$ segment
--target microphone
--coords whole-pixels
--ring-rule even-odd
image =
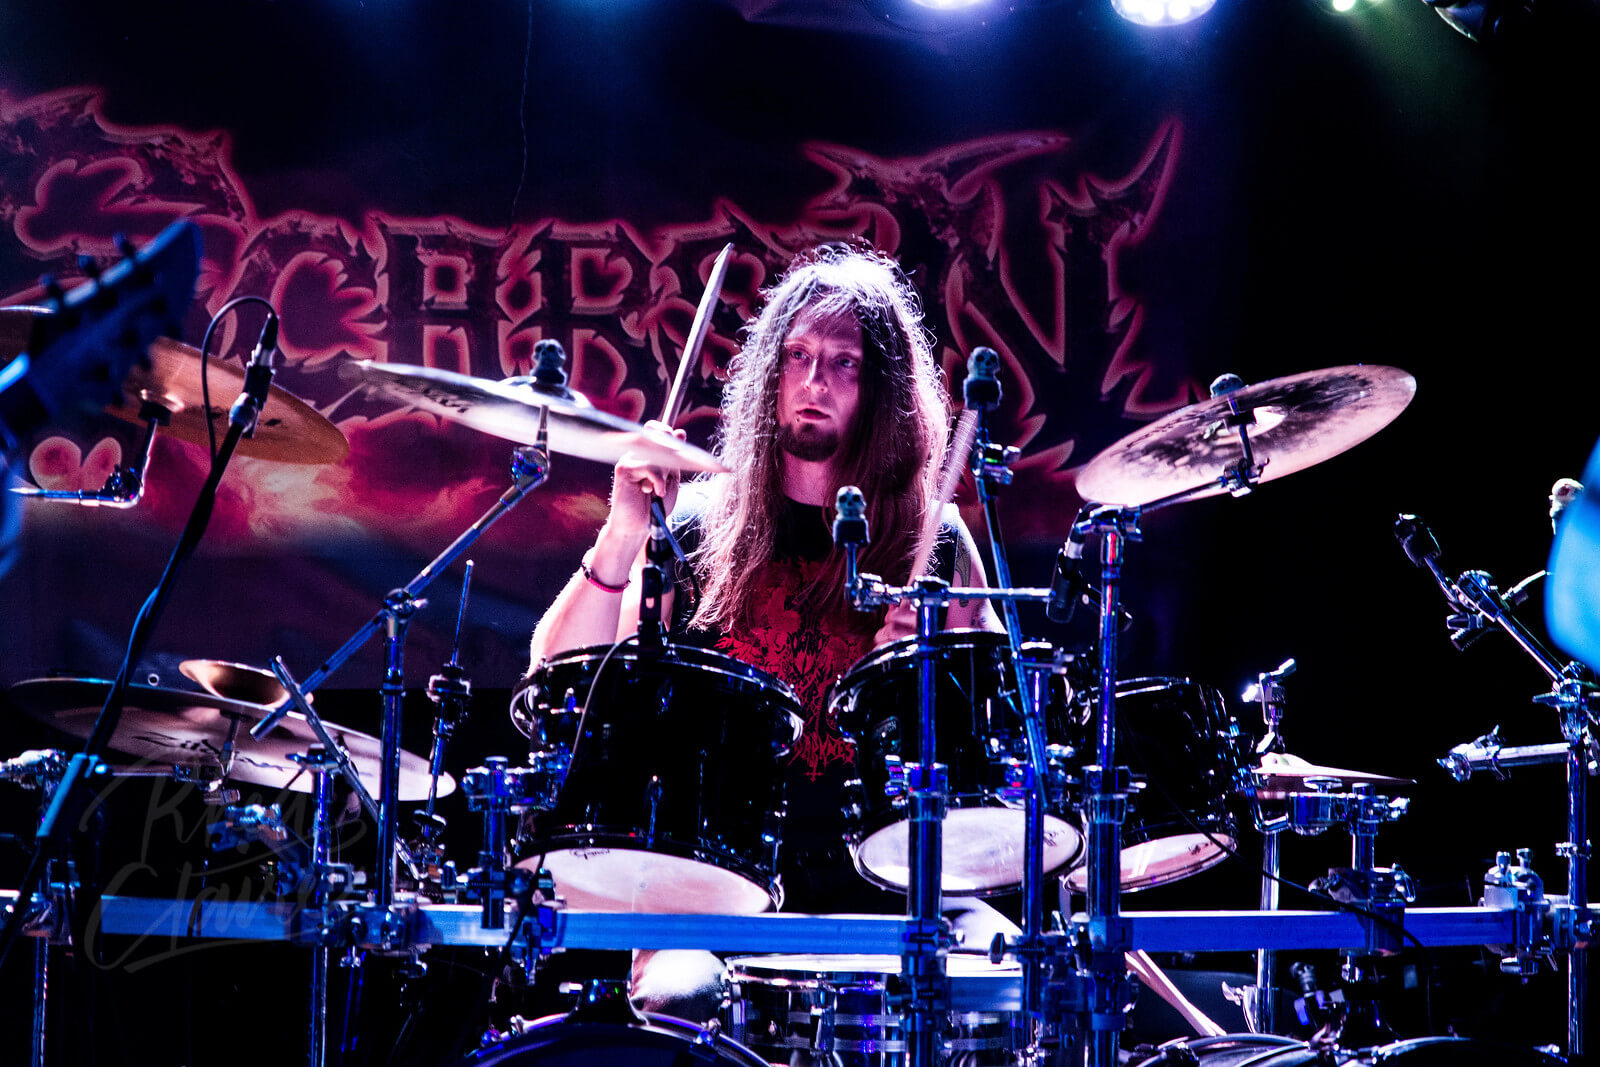
[[[250,365],[270,367],[277,351],[279,330],[279,317],[274,313],[269,313],[250,358]]]
[[[845,595],[854,605],[856,588],[860,580],[858,557],[859,549],[870,542],[865,500],[862,490],[855,486],[843,486],[836,493],[835,508],[836,512],[832,527],[832,535],[835,545],[843,548],[846,560],[845,579]]]
[[[847,549],[860,547],[870,543],[868,522],[865,515],[865,500],[863,492],[856,486],[844,486],[837,491],[835,505],[836,513],[832,526],[833,543]]]
[[[1553,535],[1558,533],[1564,511],[1577,500],[1584,489],[1582,484],[1572,478],[1560,478],[1553,484],[1549,496],[1549,514]]]
[[[1081,573],[1081,564],[1087,533],[1082,523],[1094,506],[1086,504],[1080,511],[1073,523],[1068,537],[1057,554],[1050,584],[1050,595],[1046,605],[1046,618],[1055,623],[1068,623],[1072,617],[1078,601],[1090,590]]]
[[[1000,403],[1003,393],[1002,387],[997,375],[1001,362],[1000,357],[995,350],[986,346],[979,346],[973,349],[967,362],[968,373],[963,383],[963,398],[966,408],[988,412],[994,411]]]
[[[1439,564],[1441,549],[1431,530],[1417,515],[1401,514],[1397,518],[1394,528],[1394,535],[1410,561],[1417,567],[1426,569],[1431,573],[1450,604],[1455,607],[1464,607],[1457,591],[1443,573]]]

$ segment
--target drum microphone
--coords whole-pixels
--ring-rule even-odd
[[[868,523],[865,513],[866,506],[863,492],[857,486],[844,486],[837,491],[835,505],[836,512],[832,527],[833,542],[844,549],[846,558],[845,587],[846,597],[850,596],[859,580],[858,552],[862,546],[870,543]]]
[[[1051,622],[1065,624],[1072,619],[1077,604],[1081,601],[1098,607],[1101,602],[1101,592],[1090,585],[1083,575],[1081,565],[1087,534],[1084,521],[1098,505],[1091,503],[1084,505],[1074,522],[1068,537],[1057,554],[1050,586],[1050,594],[1045,607],[1046,616]],[[1134,618],[1126,609],[1119,606],[1119,630],[1127,630]]]
[[[997,375],[1001,362],[999,355],[995,350],[986,346],[978,346],[972,350],[967,363],[968,373],[963,383],[963,398],[966,408],[988,412],[993,411],[997,408],[1003,395],[1003,391]]]

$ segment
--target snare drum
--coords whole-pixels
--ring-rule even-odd
[[[1213,688],[1182,678],[1142,678],[1117,683],[1117,761],[1129,767],[1136,785],[1122,829],[1121,876],[1123,890],[1137,890],[1173,882],[1207,869],[1223,859],[1236,842],[1236,822],[1226,803],[1237,771],[1236,760],[1227,741],[1228,720],[1221,694]],[[1092,701],[1085,701],[1080,724],[1079,750],[1086,762],[1092,762],[1097,719]],[[1066,885],[1077,893],[1086,890],[1087,870],[1081,868],[1067,875]]]
[[[812,1053],[839,1067],[886,1067],[905,1063],[906,1041],[902,1018],[892,1005],[899,992],[901,960],[890,955],[781,955],[729,959],[730,1000],[723,1016],[733,1039],[775,1063],[793,1063],[797,1051]],[[1021,1011],[1021,972],[1018,963],[996,964],[979,955],[951,954],[946,961],[951,987],[951,1006],[946,1034],[951,1061],[977,1067],[1015,1063],[1012,1021]]]
[[[934,634],[936,760],[948,768],[949,807],[943,828],[942,892],[983,896],[1007,891],[1021,885],[1024,862],[1024,814],[1020,802],[1003,799],[1008,762],[1027,759],[1027,746],[1016,694],[1007,636],[997,632],[956,630]],[[918,655],[915,637],[881,647],[856,663],[830,690],[828,700],[842,730],[857,742],[861,790],[859,827],[850,833],[856,867],[869,881],[891,890],[905,890],[909,880],[909,815],[902,765],[916,761],[919,746]],[[1047,873],[1064,868],[1080,855],[1084,839],[1058,809],[1044,818],[1044,865]]]
[[[784,682],[719,653],[687,646],[648,650],[609,646],[576,650],[546,662],[516,701],[531,735],[554,747],[570,746],[570,764],[551,811],[533,816],[521,847],[524,868],[542,865],[553,875],[557,892],[574,908],[610,911],[756,913],[781,902],[776,863],[782,804],[781,760],[798,737],[802,724],[798,701]]]

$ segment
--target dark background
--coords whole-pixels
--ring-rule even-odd
[[[754,20],[710,0],[597,4],[272,3],[8,5],[0,12],[0,91],[10,103],[73,85],[102,89],[106,118],[123,125],[228,131],[234,167],[263,219],[291,209],[355,220],[365,212],[457,217],[490,229],[540,217],[670,228],[710,216],[719,198],[778,225],[828,182],[796,149],[821,140],[885,157],[914,156],[990,134],[1042,129],[1071,137],[1064,173],[1126,174],[1165,121],[1181,127],[1177,167],[1156,224],[1122,260],[1120,281],[1146,315],[1135,353],[1168,380],[1204,383],[1226,369],[1251,380],[1359,361],[1400,365],[1417,376],[1417,399],[1391,427],[1345,455],[1244,498],[1197,502],[1150,517],[1129,556],[1127,602],[1139,620],[1122,648],[1123,675],[1188,675],[1221,687],[1248,728],[1260,727],[1237,693],[1257,672],[1296,657],[1285,729],[1291,750],[1315,762],[1416,778],[1411,813],[1380,836],[1380,859],[1411,871],[1427,904],[1470,904],[1496,850],[1530,846],[1553,892],[1562,889],[1563,787],[1554,768],[1456,785],[1432,761],[1498,723],[1508,744],[1556,740],[1554,714],[1528,702],[1546,683],[1529,659],[1494,635],[1459,655],[1446,642],[1439,594],[1391,540],[1395,513],[1419,512],[1441,537],[1447,569],[1488,568],[1505,587],[1542,566],[1550,543],[1544,497],[1555,477],[1577,475],[1596,438],[1594,346],[1589,331],[1598,214],[1584,145],[1594,120],[1593,12],[1584,4],[1550,3],[1517,48],[1482,49],[1459,37],[1421,4],[1390,0],[1343,20],[1298,0],[1226,0],[1197,24],[1161,32],[1131,26],[1089,2],[1023,12],[956,36],[924,37],[877,28],[851,10],[832,31]],[[359,550],[240,543],[197,559],[153,645],[151,667],[172,680],[176,661],[191,655],[315,664],[436,550],[415,544],[399,515]],[[60,992],[62,1046],[102,1063],[211,1063],[296,1054],[305,981],[289,949],[260,947],[211,950],[138,973],[89,966]],[[7,615],[5,682],[59,670],[105,676],[177,529],[170,508],[157,522],[129,513],[25,514],[24,558],[0,586]],[[453,769],[522,750],[493,695],[510,685],[527,631],[581,553],[585,537],[542,543],[533,520],[484,540],[491,560],[469,622],[467,662],[483,692]],[[1510,980],[1479,981],[1476,951],[1435,953],[1446,976],[1433,1021],[1540,1042],[1560,1040],[1559,977],[1519,991]],[[1005,500],[1017,581],[1040,585],[1078,499],[1066,490]],[[1033,381],[1039,408],[1078,412],[1076,464],[1136,426],[1112,397],[1057,396],[1047,376]],[[1255,899],[1249,872],[1222,868],[1146,898],[1150,907],[1246,907]],[[369,649],[338,679],[351,725],[371,724],[379,660]],[[443,658],[452,610],[419,619],[407,679],[419,687]],[[1285,873],[1309,879],[1342,859],[1342,840],[1288,841]],[[9,1062],[23,1056],[26,955],[6,965]],[[6,245],[4,284],[17,291],[45,267]],[[1024,613],[1030,635],[1073,643],[1087,634]],[[42,739],[14,714],[5,720],[8,755]],[[604,469],[572,462],[564,470],[590,493],[604,490]],[[29,797],[11,795],[6,830],[28,831]],[[427,714],[418,704],[407,720],[408,747],[424,748]],[[459,812],[460,849],[474,848],[474,825]],[[326,574],[337,574],[339,601],[318,598]],[[1426,1028],[1414,1000],[1404,1005],[1411,1034]],[[1541,633],[1538,597],[1521,614]],[[7,219],[27,194],[8,186]]]

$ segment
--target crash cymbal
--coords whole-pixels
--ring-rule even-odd
[[[232,739],[234,751],[227,778],[270,788],[309,792],[312,787],[311,776],[289,757],[319,742],[309,723],[299,713],[289,712],[260,742],[250,738],[248,730],[268,712],[264,706],[201,693],[132,684],[127,690],[126,705],[110,746],[118,752],[157,764],[189,768],[219,767],[222,748]],[[73,736],[87,739],[112,684],[98,679],[46,678],[17,682],[9,695],[24,712]],[[343,744],[366,788],[376,797],[380,781],[381,745],[377,738],[324,720],[328,732]],[[429,784],[428,761],[414,754],[402,752],[399,791],[401,801],[426,799]],[[454,789],[454,779],[442,775],[439,790],[440,797]]]
[[[150,400],[172,413],[170,423],[162,432],[191,443],[205,445],[208,441],[201,386],[201,360],[198,350],[169,338],[160,338],[149,348],[150,367],[134,367],[125,380],[123,403],[107,409],[112,416],[142,425],[142,403]],[[256,459],[295,464],[324,464],[342,461],[349,453],[349,443],[340,430],[312,407],[279,386],[273,385],[260,415],[254,436],[239,440],[238,454]],[[229,408],[243,389],[244,369],[239,363],[212,358],[205,361],[212,420],[219,441],[226,430]]]
[[[1136,507],[1195,489],[1195,499],[1227,491],[1217,480],[1242,456],[1238,433],[1224,422],[1234,406],[1255,416],[1247,431],[1256,463],[1264,465],[1255,482],[1268,482],[1327,460],[1372,436],[1399,415],[1415,395],[1416,381],[1408,372],[1385,366],[1352,365],[1307,372],[1253,384],[1172,412],[1120,440],[1089,461],[1077,474],[1077,492],[1087,501]]]
[[[225,699],[259,705],[271,709],[279,706],[288,701],[289,693],[271,671],[243,664],[207,659],[191,659],[180,662],[179,671],[210,693]],[[313,700],[314,694],[306,696],[308,701]]]
[[[1328,791],[1313,788],[1309,783],[1317,780],[1338,782],[1333,792],[1347,792],[1354,785],[1371,785],[1377,792],[1403,790],[1415,785],[1414,780],[1360,771],[1314,765],[1299,757],[1285,753],[1264,753],[1259,766],[1252,768],[1257,796],[1264,799],[1283,799],[1286,793]]]
[[[599,409],[579,394],[563,397],[542,393],[520,380],[492,381],[433,368],[358,361],[351,365],[351,373],[382,395],[489,434],[523,444],[536,444],[542,410],[549,410],[549,448],[553,452],[612,464],[631,451],[647,461],[669,470],[723,472],[727,469],[709,452],[662,432],[639,425]]]

